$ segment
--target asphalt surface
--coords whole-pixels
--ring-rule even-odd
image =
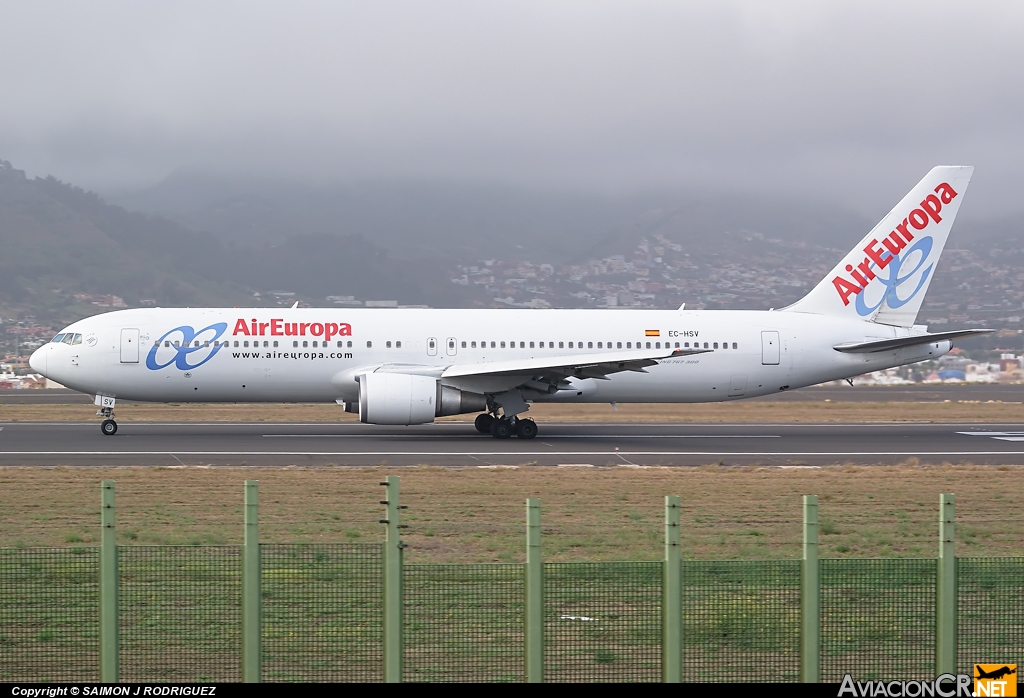
[[[8,423],[0,424],[0,465],[375,465],[497,466],[501,465],[590,466],[702,465],[711,463],[786,466],[820,466],[847,463],[892,465],[914,457],[923,463],[1024,464],[1024,424],[957,424],[697,425],[576,424],[540,423],[540,436],[528,442],[514,438],[502,441],[476,433],[472,425],[447,423],[410,427],[383,427],[349,423],[329,424],[122,423],[117,436],[102,436],[98,423]]]
[[[1024,385],[1004,384],[939,384],[933,385],[889,386],[818,386],[779,393],[755,399],[765,401],[791,401],[798,402],[831,400],[835,402],[900,402],[962,400],[1017,402],[1024,401]],[[0,405],[35,404],[92,404],[93,396],[66,389],[45,390],[0,390]],[[118,404],[132,404],[127,401]]]

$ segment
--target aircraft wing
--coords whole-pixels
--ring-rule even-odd
[[[546,392],[553,392],[569,378],[607,380],[608,375],[624,371],[645,372],[646,367],[655,365],[661,360],[711,352],[710,349],[666,349],[657,350],[629,350],[570,355],[556,355],[538,358],[453,365],[444,370],[440,377],[447,383],[459,383],[476,379],[483,379],[492,384],[505,386],[509,389],[519,386],[531,387]]]
[[[991,329],[978,329],[976,330],[960,330],[887,339],[849,343],[834,345],[834,350],[845,353],[869,353],[886,351],[964,337],[990,333],[996,331]]]

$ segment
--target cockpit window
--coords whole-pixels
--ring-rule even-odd
[[[80,345],[82,342],[82,334],[75,333],[73,341],[72,344],[75,345]]]
[[[66,333],[63,338],[62,342],[66,344],[72,344],[74,338],[74,334],[72,333]]]
[[[55,336],[50,342],[57,343],[61,342],[64,336],[64,333],[60,333]]]

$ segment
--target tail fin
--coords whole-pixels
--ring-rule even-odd
[[[784,310],[857,318],[882,324],[906,327],[913,325],[932,278],[935,266],[942,251],[973,172],[974,167],[940,166],[932,169],[809,294]]]

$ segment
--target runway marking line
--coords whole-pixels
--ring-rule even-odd
[[[1024,455],[1024,451],[880,451],[862,452],[844,451],[836,452],[814,451],[788,452],[764,451],[750,452],[708,451],[502,451],[492,452],[470,451],[448,451],[440,452],[418,451],[358,451],[336,452],[290,451],[47,451],[0,451],[0,456],[63,455],[123,456],[127,455],[196,456],[204,455],[215,456],[414,456],[419,457],[442,456],[500,456],[504,457],[527,456],[616,456],[620,455],[647,456],[754,456],[758,457],[773,456],[941,456]]]
[[[548,439],[622,439],[633,438],[656,439],[766,439],[783,438],[779,435],[731,435],[727,434],[715,435],[658,435],[636,434],[612,435],[602,434],[600,435],[544,435]],[[337,438],[352,439],[373,438],[375,435],[351,434],[263,434],[262,438]],[[405,439],[428,438],[421,435],[412,435],[400,434],[398,435],[388,435],[382,438],[394,439],[399,438]],[[476,434],[466,434],[470,438],[478,438]]]

